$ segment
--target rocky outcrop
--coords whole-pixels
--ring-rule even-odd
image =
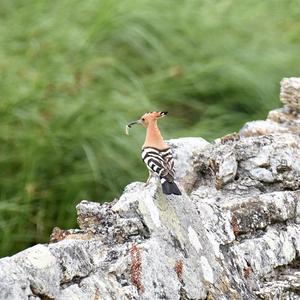
[[[0,259],[0,299],[150,299],[293,299],[300,299],[300,150],[299,79],[292,78],[282,80],[281,97],[286,107],[270,112],[267,120],[247,123],[239,133],[229,135],[210,143],[200,138],[187,138],[168,141],[174,150],[177,180],[183,192],[182,196],[165,196],[154,179],[148,187],[138,182],[128,185],[119,199],[103,204],[83,201],[77,205],[78,223],[80,229],[68,230],[54,229],[49,245],[37,245],[11,257]]]
[[[241,129],[240,133],[241,137],[276,134],[277,135],[283,133],[293,133],[299,136],[300,128],[300,78],[293,78],[285,78],[281,81],[280,98],[281,102],[285,104],[283,108],[272,110],[265,121],[257,121],[246,123],[246,125]]]

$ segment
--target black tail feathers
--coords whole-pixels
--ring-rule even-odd
[[[176,195],[181,195],[181,192],[175,182],[169,182],[166,180],[162,178],[161,180],[163,193],[167,195],[173,194]]]

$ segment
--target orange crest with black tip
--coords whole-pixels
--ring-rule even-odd
[[[152,121],[156,120],[167,115],[168,112],[164,111],[163,112],[161,111],[156,111],[152,112],[149,112],[144,114],[140,119],[141,122],[145,124],[147,124]]]

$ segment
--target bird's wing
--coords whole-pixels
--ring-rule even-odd
[[[164,178],[169,182],[173,182],[174,178],[174,163],[172,153],[170,149],[167,149],[162,151],[155,148],[149,147],[145,147],[147,148],[142,149],[142,158],[148,169],[154,172],[160,176],[160,177]]]
[[[165,173],[164,177],[170,182],[174,181],[174,161],[172,152],[170,148],[165,150],[164,150],[160,152],[161,155],[165,163],[164,165],[165,167]]]

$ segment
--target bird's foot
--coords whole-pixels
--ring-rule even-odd
[[[149,176],[145,184],[144,183],[144,187],[147,187],[149,184],[153,175],[152,176],[152,172],[149,171]]]

